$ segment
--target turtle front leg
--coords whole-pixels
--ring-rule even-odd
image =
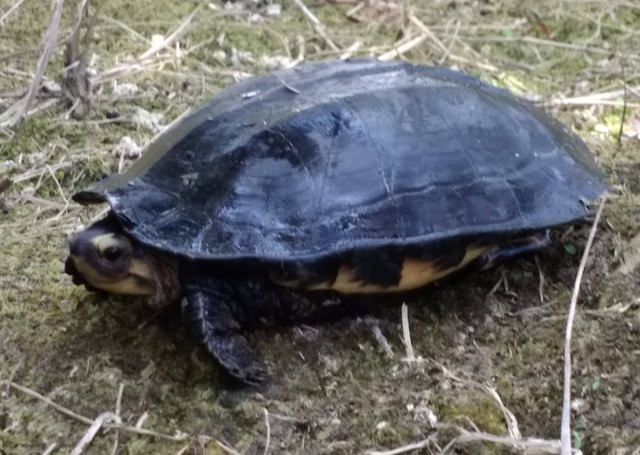
[[[239,306],[238,298],[233,289],[223,281],[209,278],[195,283],[186,283],[182,307],[183,318],[192,333],[206,348],[228,374],[238,380],[250,385],[256,385],[264,381],[267,377],[267,371],[241,332],[241,325],[232,309]]]

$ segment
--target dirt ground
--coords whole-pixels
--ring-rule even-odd
[[[86,72],[66,85],[65,52],[74,35],[72,7],[80,9],[82,2],[66,1],[51,58],[24,122],[15,127],[21,101],[34,78],[44,47],[41,42],[53,16],[51,2],[0,0],[0,388],[0,454],[69,454],[87,434],[92,421],[117,413],[125,429],[101,428],[90,443],[73,453],[163,454],[286,453],[341,454],[391,450],[423,441],[412,453],[517,453],[513,445],[491,435],[558,440],[562,407],[563,345],[568,304],[590,225],[553,232],[554,244],[535,258],[522,259],[496,271],[466,274],[427,289],[409,302],[409,326],[417,362],[405,362],[399,303],[372,307],[370,314],[329,324],[260,330],[248,336],[268,364],[274,377],[261,389],[236,388],[224,381],[213,363],[181,327],[174,311],[155,313],[138,300],[91,294],[74,286],[62,272],[69,236],[103,214],[104,207],[83,208],[70,201],[70,194],[97,179],[126,168],[152,138],[175,118],[238,79],[302,61],[351,55],[393,58],[458,68],[541,103],[585,139],[613,184],[586,268],[572,338],[572,444],[586,454],[640,454],[640,273],[634,266],[640,252],[640,154],[640,3],[620,0],[503,0],[322,1],[306,5],[323,27],[316,26],[295,1],[107,0],[91,3],[79,30],[79,52],[85,51]],[[379,331],[387,340],[394,355],[386,355],[375,335]],[[83,74],[91,79],[91,89],[82,83]],[[502,410],[494,392],[514,418]],[[54,403],[76,414],[63,413]]]

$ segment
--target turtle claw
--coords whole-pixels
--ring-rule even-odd
[[[258,386],[266,382],[269,377],[268,369],[258,361],[255,361],[244,367],[232,369],[226,369],[226,372],[235,379],[249,386]]]
[[[245,384],[255,386],[265,382],[268,377],[268,370],[258,359],[256,355],[249,345],[245,338],[236,331],[221,333],[209,332],[206,336],[205,346],[210,353],[218,362],[228,375]]]

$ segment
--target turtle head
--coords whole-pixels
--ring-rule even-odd
[[[175,285],[177,278],[171,279],[170,275],[175,274],[175,268],[125,234],[115,216],[111,214],[95,223],[72,239],[69,246],[70,253],[65,263],[65,272],[73,277],[73,283],[79,285],[84,284],[89,291],[100,290],[120,294],[150,296],[154,306],[164,306],[166,300],[177,291],[164,288]]]

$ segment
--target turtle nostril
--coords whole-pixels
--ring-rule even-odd
[[[64,269],[65,273],[69,275],[76,276],[77,274],[77,270],[73,261],[70,255],[66,260]]]
[[[80,252],[79,242],[78,242],[74,240],[69,243],[70,254],[72,255],[77,256],[81,253]]]

